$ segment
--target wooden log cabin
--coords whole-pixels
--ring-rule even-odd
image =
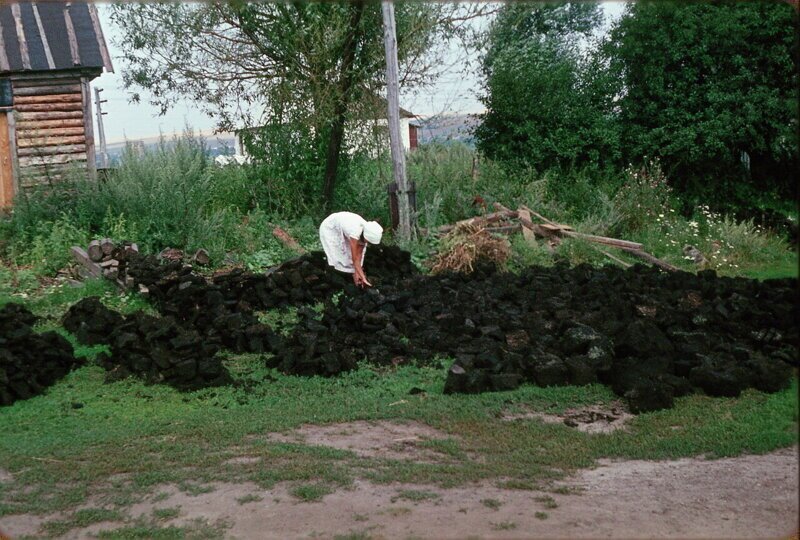
[[[105,71],[113,72],[112,65],[95,6],[84,2],[0,2],[0,208],[9,208],[18,192],[40,184],[51,184],[62,179],[69,169],[76,169],[92,178],[96,175],[92,106],[90,82]]]

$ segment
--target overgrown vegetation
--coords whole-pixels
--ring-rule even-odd
[[[143,251],[155,253],[169,246],[191,251],[202,247],[210,251],[213,265],[241,264],[258,271],[296,255],[271,234],[275,224],[280,224],[307,249],[319,249],[316,225],[324,215],[305,206],[290,189],[281,193],[269,188],[275,181],[261,165],[217,167],[207,157],[203,141],[189,133],[150,151],[126,153],[118,170],[104,183],[90,183],[80,179],[20,195],[11,217],[0,222],[0,254],[5,262],[0,268],[0,294],[27,293],[39,285],[36,276],[51,277],[70,262],[69,246],[86,244],[93,237],[135,240]],[[525,204],[553,220],[571,225],[581,232],[615,236],[643,243],[653,254],[687,270],[699,269],[695,261],[685,259],[684,247],[691,244],[706,256],[706,266],[731,275],[764,274],[782,267],[784,274],[795,275],[796,258],[782,233],[712,211],[710,204],[698,206],[688,215],[683,212],[684,202],[675,194],[657,161],[623,171],[620,175],[597,183],[590,170],[537,174],[532,170],[511,173],[462,144],[440,145],[425,145],[409,156],[409,175],[416,181],[419,224],[428,230],[491,210],[491,203],[499,202],[512,208]],[[342,190],[342,207],[388,222],[385,186],[389,163],[363,157],[351,171],[350,189]],[[544,244],[532,245],[513,237],[511,268],[527,264],[548,264],[561,259],[576,263],[616,264],[590,244],[574,239],[564,241],[552,254]],[[419,264],[438,247],[436,237],[423,237],[408,246]]]

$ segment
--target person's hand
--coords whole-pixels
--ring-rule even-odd
[[[362,285],[368,287],[372,287],[372,285],[366,278],[366,276],[361,277]]]
[[[354,284],[358,287],[362,287],[363,283],[361,276],[357,273],[357,272],[353,274],[353,280]]]

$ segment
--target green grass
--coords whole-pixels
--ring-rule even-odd
[[[169,508],[159,508],[153,509],[152,514],[153,519],[157,521],[168,521],[175,518],[179,516],[180,512],[180,507],[171,507]]]
[[[492,529],[499,531],[509,530],[513,530],[517,528],[517,524],[515,522],[505,521],[506,522],[492,523]]]
[[[495,510],[499,510],[503,503],[497,499],[493,499],[489,498],[491,499],[485,499],[481,500],[481,503],[488,508]]]
[[[545,508],[549,509],[553,509],[558,507],[558,505],[554,499],[550,496],[544,496],[540,497],[536,497],[534,500],[542,504]]]
[[[197,519],[184,526],[168,526],[164,527],[141,520],[131,525],[98,533],[98,538],[110,540],[128,540],[132,539],[155,540],[213,540],[223,537],[227,524],[220,522],[211,524],[205,520]]]
[[[71,530],[78,528],[84,528],[97,523],[113,521],[120,521],[125,518],[119,511],[102,508],[85,508],[74,512],[67,519],[49,521],[42,524],[42,529],[47,535],[55,537],[64,535]]]
[[[433,492],[422,490],[401,490],[396,495],[391,498],[392,503],[398,500],[406,500],[414,502],[420,502],[428,500],[435,500],[441,498],[438,494]]]
[[[237,503],[241,505],[247,504],[253,502],[258,502],[263,500],[263,497],[255,494],[249,494],[244,496],[243,496],[236,499]]]
[[[304,484],[293,488],[290,492],[293,496],[304,502],[317,502],[323,499],[324,496],[329,494],[334,491],[330,486],[318,483],[312,484]]]

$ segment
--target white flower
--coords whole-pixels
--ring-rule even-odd
[[[664,214],[659,214],[659,216],[660,218],[664,218]]]
[[[689,226],[695,228],[699,226],[698,222],[694,221],[690,221],[689,224]]]

